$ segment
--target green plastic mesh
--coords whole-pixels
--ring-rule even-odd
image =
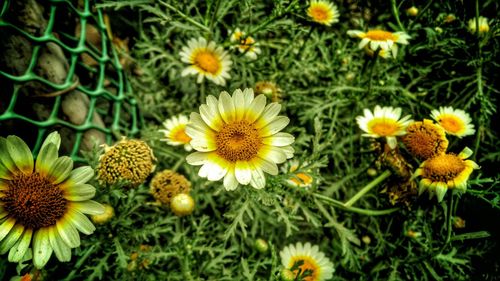
[[[137,102],[131,95],[131,90],[120,60],[120,53],[108,36],[104,13],[99,9],[93,8],[91,1],[56,1],[16,0],[12,1],[1,1],[0,26],[0,132],[2,136],[10,134],[20,135],[38,152],[45,136],[52,131],[59,130],[63,138],[62,150],[67,153],[76,161],[85,162],[81,152],[89,147],[89,143],[102,142],[110,143],[120,136],[132,136],[139,132],[140,118]],[[90,42],[89,28],[95,31],[93,35],[100,37],[98,47]]]

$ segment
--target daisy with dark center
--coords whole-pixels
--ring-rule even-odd
[[[319,249],[317,245],[313,246],[308,242],[303,245],[300,241],[294,245],[292,244],[286,247],[280,252],[281,262],[283,266],[293,272],[295,276],[295,280],[314,281],[322,281],[332,278],[334,270],[333,264]]]
[[[312,0],[307,10],[307,14],[311,20],[315,22],[323,25],[330,26],[334,23],[337,23],[339,20],[339,13],[337,7],[332,3],[328,1],[318,0]]]
[[[376,105],[373,113],[368,109],[364,109],[364,116],[360,116],[356,117],[356,121],[361,129],[367,133],[362,136],[376,138],[385,137],[390,148],[393,149],[396,147],[397,143],[396,137],[404,135],[406,133],[405,129],[413,120],[410,119],[410,114],[400,119],[401,113],[401,108],[383,107]]]
[[[451,107],[440,107],[439,110],[431,110],[431,117],[449,134],[454,135],[460,138],[464,136],[471,135],[475,133],[474,125],[471,123],[472,121],[468,113],[462,110],[458,109],[454,109]]]
[[[258,54],[262,53],[261,52],[260,48],[256,47],[258,45],[252,36],[247,36],[245,32],[241,31],[239,28],[235,28],[237,29],[233,32],[230,31],[231,35],[230,40],[233,43],[237,43],[236,47],[239,51],[240,53],[244,53],[248,58],[252,59],[256,59]]]
[[[263,188],[266,182],[264,172],[275,175],[279,172],[276,164],[282,163],[293,156],[294,150],[290,145],[294,142],[294,137],[289,134],[280,132],[289,122],[289,118],[277,115],[282,107],[276,103],[266,104],[266,98],[263,94],[255,97],[252,89],[246,89],[242,91],[238,89],[231,95],[226,92],[222,92],[218,99],[213,96],[207,96],[207,103],[200,106],[200,113],[192,113],[186,131],[188,135],[192,138],[191,145],[197,152],[190,154],[186,159],[190,165],[202,165],[198,175],[212,181],[217,181],[224,178],[224,187],[228,190],[235,190],[239,184],[245,185],[249,184],[255,188]]]
[[[442,201],[448,189],[456,189],[465,193],[467,186],[467,181],[469,177],[474,169],[479,169],[479,166],[473,160],[465,160],[472,154],[472,150],[466,148],[458,155],[450,153],[438,155],[423,162],[414,175],[414,177],[420,176],[421,178],[419,185],[419,195],[428,190],[431,196],[436,193],[438,202]]]
[[[189,143],[191,139],[185,132],[185,128],[189,121],[185,115],[179,115],[166,120],[163,124],[166,129],[159,130],[159,132],[163,133],[166,138],[161,140],[166,142],[170,145],[175,146],[183,145],[186,151],[191,151],[191,147]]]
[[[52,132],[42,144],[36,163],[28,146],[19,138],[15,136],[0,139],[0,255],[9,252],[8,260],[12,262],[20,262],[28,251],[32,251],[33,262],[36,268],[42,268],[49,260],[53,252],[60,261],[65,262],[71,260],[71,249],[80,246],[80,239],[79,232],[89,235],[95,230],[94,226],[84,214],[94,215],[103,213],[104,209],[99,203],[90,200],[95,194],[95,187],[85,183],[92,178],[94,174],[93,170],[87,166],[78,168],[73,170],[73,161],[67,156],[58,157],[58,151],[61,140],[58,132]]]
[[[229,55],[222,47],[218,46],[213,41],[209,42],[201,37],[197,39],[192,39],[188,41],[187,46],[183,47],[180,53],[181,59],[183,62],[191,64],[182,71],[182,76],[191,75],[197,75],[197,83],[201,83],[205,77],[210,80],[219,85],[225,85],[226,79],[230,78],[229,72],[231,68],[232,62]]]
[[[397,43],[405,45],[409,44],[407,40],[411,38],[409,35],[404,32],[391,32],[378,29],[374,29],[367,32],[356,30],[350,30],[346,33],[352,37],[356,37],[362,39],[359,45],[360,50],[366,46],[368,46],[373,52],[380,51],[391,52],[394,58],[396,58],[398,50]]]
[[[425,120],[411,123],[406,129],[406,135],[402,136],[402,141],[410,153],[421,160],[428,159],[440,154],[445,153],[448,147],[448,141],[446,137],[444,129],[434,123],[430,120],[424,119]]]

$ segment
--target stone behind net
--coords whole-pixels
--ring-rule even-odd
[[[61,146],[62,153],[69,155],[76,161],[85,162],[81,152],[91,150],[96,144],[109,143],[121,136],[135,136],[139,131],[142,121],[136,101],[132,96],[119,51],[113,43],[108,19],[100,9],[92,7],[92,1],[83,0],[76,1],[7,0],[0,3],[0,136],[15,134],[24,139],[37,153],[46,135],[55,130],[59,131],[63,140]]]

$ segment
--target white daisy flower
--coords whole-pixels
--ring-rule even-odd
[[[257,47],[258,45],[252,37],[248,36],[246,36],[246,33],[242,31],[238,28],[236,28],[234,32],[230,31],[231,35],[230,40],[233,43],[238,43],[238,45],[233,47],[238,49],[240,53],[244,53],[248,58],[252,59],[256,59],[258,54],[262,53],[261,52],[260,48]]]
[[[313,246],[308,242],[303,245],[300,241],[294,245],[292,244],[284,248],[280,253],[282,265],[287,269],[291,270],[298,278],[297,274],[303,278],[299,280],[313,281],[318,281],[327,280],[333,277],[334,268],[332,263],[319,249],[317,245]]]
[[[313,21],[320,24],[328,26],[339,21],[339,12],[336,6],[328,1],[316,0],[312,0],[307,10],[307,14],[311,19]]]
[[[252,186],[259,189],[264,187],[266,182],[264,172],[273,175],[278,173],[277,164],[282,163],[293,156],[294,150],[290,145],[294,142],[294,137],[287,133],[278,132],[288,125],[289,119],[284,116],[277,116],[282,106],[276,103],[266,104],[266,98],[263,94],[255,97],[252,89],[237,90],[231,95],[225,91],[221,93],[218,99],[211,95],[207,97],[207,103],[200,106],[200,113],[191,113],[190,122],[187,126],[186,133],[192,138],[191,145],[197,151],[186,157],[187,162],[192,165],[203,165],[199,171],[199,176],[204,177],[211,181],[217,181],[224,178],[224,187],[228,190],[235,190],[239,184]]]
[[[232,62],[228,53],[221,47],[216,45],[214,41],[208,42],[203,38],[201,37],[197,39],[192,39],[188,41],[187,46],[184,46],[180,52],[181,60],[191,65],[184,69],[181,74],[182,76],[191,75],[198,75],[197,79],[197,83],[201,83],[205,77],[209,80],[213,81],[216,84],[224,86],[226,83],[226,79],[230,78],[229,72],[231,68]]]
[[[462,110],[458,109],[454,109],[451,107],[440,107],[439,110],[431,110],[431,117],[449,134],[461,137],[469,135],[473,135],[475,132],[474,126],[470,117],[469,114]]]
[[[191,139],[185,132],[186,126],[189,122],[188,118],[184,115],[178,115],[180,116],[175,116],[171,118],[164,121],[163,124],[166,129],[158,131],[163,133],[166,139],[160,139],[168,144],[174,146],[184,145],[184,149],[187,151],[191,151],[191,147],[190,143]]]
[[[397,143],[396,137],[406,134],[406,128],[413,120],[410,119],[410,114],[400,119],[401,115],[401,108],[383,107],[376,105],[373,113],[368,109],[364,109],[364,116],[360,116],[356,117],[356,121],[361,129],[367,133],[362,136],[376,138],[385,137],[390,148],[393,149],[396,147]]]
[[[374,29],[367,32],[356,30],[350,30],[346,33],[352,37],[356,37],[362,39],[359,45],[360,50],[366,46],[368,46],[372,51],[376,51],[378,49],[386,51],[390,51],[395,59],[398,51],[398,47],[396,43],[407,45],[408,41],[407,40],[411,38],[407,33],[403,32],[394,32],[394,33],[378,29]]]

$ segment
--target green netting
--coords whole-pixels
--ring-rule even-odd
[[[15,134],[31,135],[36,154],[45,136],[53,130],[63,130],[67,132],[65,141],[70,142],[66,152],[76,161],[84,161],[81,154],[83,139],[92,134],[85,135],[92,129],[93,136],[101,136],[108,144],[121,135],[132,136],[139,131],[139,112],[135,99],[130,95],[131,89],[120,61],[120,55],[112,43],[107,33],[103,12],[92,7],[91,1],[56,1],[4,1],[1,8],[0,19],[0,135]],[[100,46],[95,46],[87,41],[87,28],[94,28],[100,35]],[[86,113],[83,121],[72,121],[72,113],[76,111]],[[84,104],[86,108],[79,106],[76,110],[65,106],[72,102],[77,105]],[[63,81],[55,81],[59,72],[66,73]],[[92,64],[83,62],[83,56],[87,56],[87,62],[91,57]],[[54,63],[68,66],[64,69],[55,67]],[[58,59],[61,52],[67,64]]]

